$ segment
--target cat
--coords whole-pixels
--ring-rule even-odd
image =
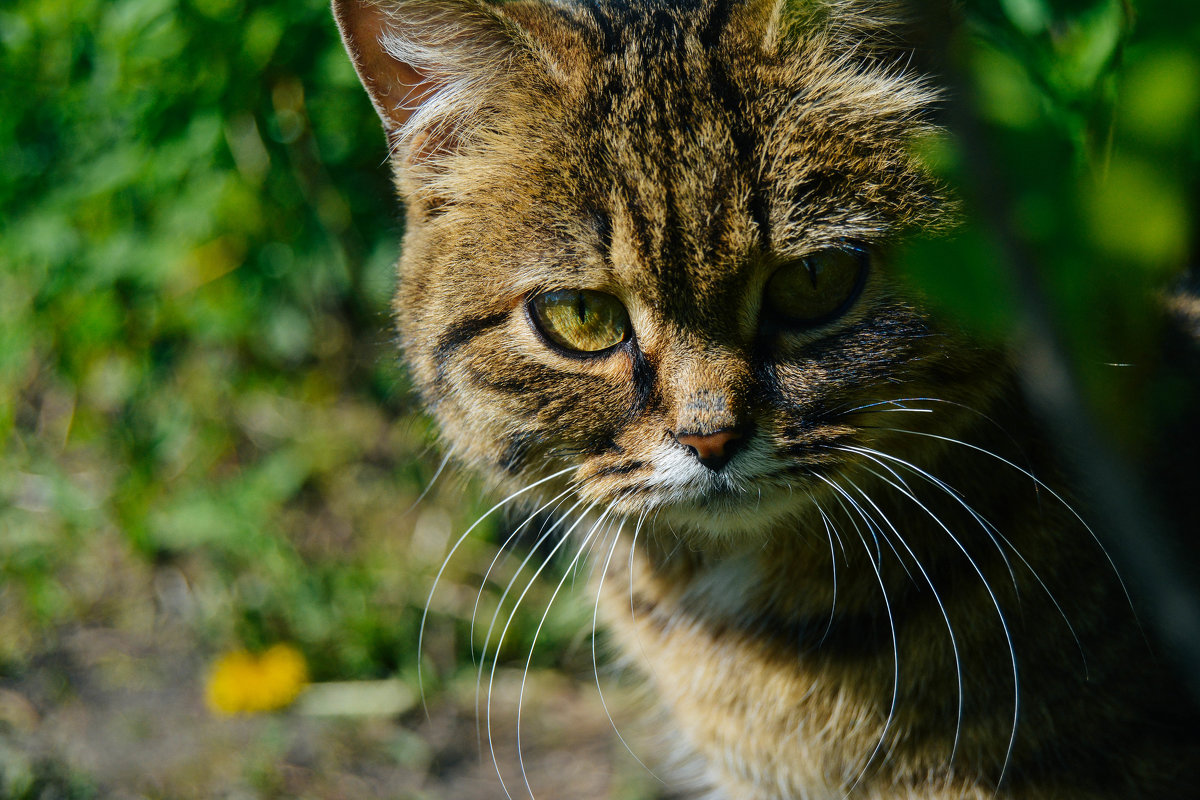
[[[891,275],[888,246],[900,236],[948,225],[953,201],[913,155],[912,140],[929,132],[936,91],[904,58],[894,6],[870,0],[333,0],[344,43],[384,127],[407,219],[395,314],[407,365],[451,455],[533,510],[561,502],[578,548],[595,550],[601,613],[624,660],[642,672],[671,730],[684,793],[723,800],[854,798],[1196,798],[1200,779],[1200,714],[1149,653],[1116,570],[1074,508],[1055,456],[1031,415],[1007,355],[932,318]]]

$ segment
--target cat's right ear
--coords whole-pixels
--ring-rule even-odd
[[[512,25],[481,3],[468,0],[333,0],[333,13],[355,69],[383,123],[393,153],[409,163],[428,160],[453,149],[490,90],[503,81],[514,60],[516,37]]]

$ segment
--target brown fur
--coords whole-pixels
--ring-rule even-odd
[[[605,617],[628,661],[643,668],[698,775],[697,790],[732,800],[783,798],[1158,798],[1195,796],[1200,762],[1195,713],[1149,657],[1113,568],[1066,504],[1053,460],[1026,411],[1004,357],[936,325],[888,276],[885,246],[903,232],[945,224],[948,203],[909,152],[935,94],[904,67],[891,6],[881,2],[554,3],[519,0],[495,6],[461,0],[334,0],[343,36],[388,133],[408,222],[396,311],[406,359],[451,453],[510,492],[567,469],[537,488],[542,501],[569,489],[593,514],[630,521],[602,583]],[[871,250],[874,261],[863,294],[843,316],[810,329],[780,332],[763,327],[763,286],[779,264],[846,243]],[[634,338],[601,357],[579,357],[548,346],[528,319],[526,300],[541,291],[577,288],[612,293],[628,308]],[[720,473],[704,471],[673,436],[735,428],[746,431],[744,450]]]

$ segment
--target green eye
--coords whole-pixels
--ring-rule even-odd
[[[531,315],[540,331],[554,343],[568,350],[584,353],[596,353],[617,345],[626,338],[630,329],[629,317],[622,303],[612,295],[590,290],[569,289],[542,293],[533,297],[529,304]]]
[[[832,321],[849,309],[865,282],[869,259],[866,251],[855,249],[829,249],[779,267],[767,282],[764,294],[765,308],[777,323],[785,327],[809,327]]]

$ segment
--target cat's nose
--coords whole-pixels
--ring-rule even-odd
[[[675,440],[693,452],[704,466],[713,471],[720,470],[734,454],[743,442],[743,432],[737,428],[726,428],[710,434],[682,433],[674,433]]]

